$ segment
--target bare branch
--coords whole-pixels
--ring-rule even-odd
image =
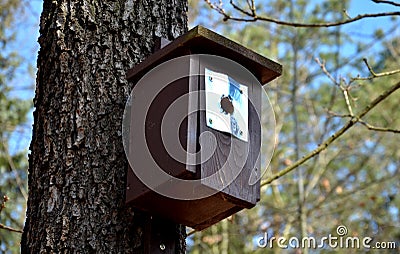
[[[400,3],[395,2],[386,0],[372,0],[373,2],[378,3],[382,3],[389,4],[395,6],[400,6]]]
[[[376,45],[380,42],[383,42],[384,44],[383,38],[386,38],[384,37],[380,37],[382,38],[375,39],[372,41],[365,47],[361,50],[349,57],[347,61],[342,61],[339,65],[338,64],[336,69],[338,70],[356,61],[358,61],[360,60],[358,56],[362,53],[365,52],[367,52]],[[398,25],[395,25],[389,29],[386,34],[387,36],[391,35],[397,31],[398,31]],[[319,72],[315,72],[309,75],[309,79],[312,79],[319,75]],[[388,44],[387,46],[389,49],[394,47],[392,46],[391,48]],[[398,59],[395,57],[394,57],[394,58]]]
[[[251,4],[250,9],[251,10],[253,15],[256,16],[256,13],[255,0],[251,0]]]
[[[349,114],[339,114],[335,112],[331,111],[327,111],[328,114],[332,117],[348,118],[349,118],[353,117]]]
[[[234,7],[233,8],[242,13],[245,15],[249,16],[253,16],[253,13],[251,13],[245,10],[234,3],[233,0],[230,0],[230,4]]]
[[[325,63],[321,63],[319,59],[317,57],[315,60],[318,64],[322,70],[327,76],[335,85],[339,87],[343,94],[347,108],[350,114],[350,116],[354,116],[354,115],[350,101],[348,92],[349,88],[348,86],[344,87],[341,83],[341,82],[336,80],[329,72],[326,68]]]
[[[349,96],[348,89],[343,89],[342,91],[344,96],[346,105],[349,112],[350,116],[354,116],[354,115],[351,104],[349,98]]]
[[[371,75],[367,77],[361,77],[359,76],[350,78],[349,84],[350,84],[355,81],[359,81],[372,80],[376,78],[394,75],[400,73],[400,69],[398,69],[391,71],[384,72],[378,73],[375,72],[368,62],[369,61],[365,58],[363,58],[363,60],[367,67]]]
[[[9,231],[19,233],[23,233],[23,231],[18,229],[14,229],[14,228],[6,226],[2,224],[0,224],[0,229],[8,230]]]
[[[343,12],[348,19],[351,19],[351,17],[345,8],[344,10],[343,8]]]
[[[253,22],[260,21],[271,22],[279,25],[296,27],[311,28],[330,27],[339,26],[351,23],[362,19],[371,18],[393,16],[400,16],[400,11],[394,12],[386,12],[378,13],[360,14],[353,18],[349,18],[345,20],[341,21],[313,23],[289,22],[265,16],[258,16],[256,13],[256,9],[254,8],[251,13],[241,8],[237,9],[238,6],[231,1],[231,6],[247,16],[247,18],[237,17],[231,15],[226,12],[223,8],[219,7],[214,4],[209,0],[204,0],[210,8],[215,10],[223,16],[224,21],[231,20],[235,21],[248,22]]]
[[[5,207],[5,203],[9,200],[8,196],[4,195],[2,201],[1,199],[0,210],[0,214],[2,211]]]
[[[0,229],[3,229],[13,232],[23,233],[23,231],[18,229],[16,229],[6,226],[5,225],[0,223]],[[6,207],[5,204],[9,200],[8,196],[4,195],[2,198],[2,200],[0,202],[0,214],[5,207]]]
[[[381,127],[377,127],[369,124],[365,122],[360,119],[357,121],[366,127],[370,130],[382,132],[389,132],[396,133],[400,133],[400,129],[394,129]]]
[[[357,116],[353,117],[339,130],[326,140],[314,150],[308,154],[302,157],[302,158],[291,165],[271,176],[261,182],[261,186],[267,185],[283,176],[287,174],[298,167],[317,155],[326,149],[333,142],[345,133],[349,129],[354,126],[357,122],[369,112],[377,105],[397,90],[400,89],[400,81],[385,91],[374,100],[361,111]]]
[[[375,78],[380,77],[387,76],[395,74],[400,73],[400,69],[395,70],[386,72],[379,73],[375,73],[373,69],[369,64],[367,59],[365,58],[363,58],[363,60],[372,76],[370,77]]]
[[[365,58],[363,58],[363,60],[372,76],[375,77],[377,77],[377,75],[374,71],[373,69],[369,64],[367,59]]]
[[[400,133],[400,129],[395,129],[384,127],[380,127],[374,126],[366,122],[361,119],[358,119],[358,123],[362,124],[363,125],[370,130],[375,131],[381,132],[385,132]],[[333,117],[346,118],[350,118],[353,117],[349,114],[339,114],[332,111],[328,111],[327,113]]]
[[[326,62],[322,62],[318,59],[320,58],[315,58],[315,60],[320,67],[323,72],[334,84],[340,88],[341,88],[340,84],[330,73],[326,68],[325,63]]]

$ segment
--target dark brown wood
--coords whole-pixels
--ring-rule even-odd
[[[198,117],[199,113],[197,112],[199,100],[198,95],[192,93],[199,90],[199,78],[197,75],[189,76],[189,81],[188,85],[190,94],[188,100],[188,112],[190,112],[187,117],[188,117],[187,136],[187,162],[186,169],[193,173],[197,173],[197,161],[196,157],[189,157],[189,154],[194,154],[199,151],[198,136]],[[198,57],[191,57],[190,64],[190,73],[194,73],[199,71],[200,65]]]
[[[127,195],[127,205],[135,207],[145,211],[156,216],[170,219],[181,224],[200,230],[204,229],[237,212],[245,208],[234,203],[237,200],[229,200],[229,197],[221,193],[218,193],[204,199],[196,200],[180,200],[168,198],[155,193],[148,189],[136,178],[132,171],[128,171],[128,181],[132,184],[128,186]],[[146,189],[139,197],[135,190],[130,187],[133,186],[137,186],[141,183],[142,187]]]
[[[145,218],[145,226],[144,233],[145,237],[144,242],[144,253],[149,254],[175,254],[176,250],[177,240],[175,236],[177,232],[176,225],[172,222],[159,217],[149,216]]]
[[[265,83],[281,75],[282,66],[209,30],[198,26],[148,57],[147,59],[127,72],[128,80],[134,85],[151,69],[164,62],[179,56],[192,55],[190,59],[181,66],[188,74],[195,73],[204,74],[187,77],[168,84],[155,98],[146,116],[145,128],[147,144],[153,158],[164,171],[173,176],[184,179],[201,179],[201,185],[192,190],[187,190],[179,184],[171,186],[166,182],[160,185],[160,189],[169,188],[181,192],[193,191],[213,194],[205,198],[193,200],[181,200],[165,197],[151,190],[135,176],[132,170],[128,170],[128,182],[126,196],[126,203],[156,216],[163,217],[190,227],[201,230],[245,208],[252,208],[260,198],[260,183],[249,184],[250,179],[260,173],[260,160],[259,156],[261,141],[261,129],[259,116],[261,115],[261,87],[258,82]],[[198,111],[192,114],[187,113],[204,107],[206,99],[202,95],[205,89],[204,72],[205,68],[226,74],[248,87],[249,103],[249,132],[248,143],[233,137],[229,134],[220,132],[206,126],[205,111]],[[161,137],[161,122],[166,121],[169,130],[179,130],[179,143],[185,149],[180,156],[186,158],[186,162],[178,162],[169,155],[163,144]],[[186,114],[187,118],[181,123],[173,119],[163,119],[166,109],[181,96],[198,90],[200,95],[192,95],[185,99],[176,114]],[[212,140],[203,135],[200,141],[200,134],[207,132],[213,133],[217,141],[215,153],[205,162],[198,164],[204,155],[200,149],[208,150],[211,146]],[[224,57],[236,61],[239,65],[233,65],[228,68],[224,64],[212,62],[206,58],[199,58],[194,54],[210,54]],[[140,132],[131,132],[130,141],[130,149],[142,149],[135,141],[139,140]],[[234,172],[239,172],[236,178],[221,191],[217,188],[228,179],[231,179]],[[200,155],[190,162],[187,152],[194,153],[199,151]],[[146,77],[145,87],[159,78]],[[227,162],[228,170],[223,174],[220,169]],[[203,179],[214,174],[219,177],[209,179]],[[138,122],[132,121],[131,125],[134,129]],[[129,156],[137,156],[137,153],[131,152]],[[243,70],[242,66],[246,67],[248,71]],[[140,85],[137,91],[140,95]],[[135,119],[133,112],[131,119]]]
[[[217,63],[203,60],[200,64],[201,75],[206,67],[214,71],[226,74],[231,77],[234,77],[236,81],[244,85],[248,86],[249,106],[249,141],[246,142],[236,139],[229,134],[220,132],[211,128],[206,125],[205,111],[200,112],[200,134],[207,131],[212,133],[217,140],[217,148],[212,157],[201,165],[201,175],[202,179],[216,173],[219,176],[208,180],[202,180],[203,184],[212,188],[215,186],[220,186],[222,182],[235,176],[229,175],[239,171],[241,172],[229,186],[221,191],[237,202],[242,207],[250,208],[254,206],[259,199],[259,184],[251,185],[248,184],[251,172],[255,169],[260,168],[260,161],[256,161],[261,141],[261,127],[259,124],[260,119],[257,114],[261,108],[261,100],[258,98],[261,97],[261,88],[256,79],[245,72],[240,68],[236,68],[232,67],[228,68],[224,65],[220,65]],[[204,74],[200,77],[200,91],[205,89]],[[230,165],[226,175],[220,170],[224,164]],[[202,141],[202,146],[209,147],[207,143],[212,141],[206,139]],[[204,96],[200,101],[204,106],[205,102]],[[234,155],[229,157],[231,151]],[[240,165],[245,161],[244,167]],[[251,101],[257,103],[252,105]]]
[[[171,41],[166,39],[166,38],[155,36],[154,39],[153,53],[163,48],[171,42]]]

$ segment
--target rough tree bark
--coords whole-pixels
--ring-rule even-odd
[[[125,78],[125,71],[135,65],[151,53],[155,36],[167,38],[171,40],[187,30],[186,0],[128,0],[108,1],[86,0],[77,1],[63,0],[45,0],[40,27],[40,47],[36,88],[33,137],[30,148],[31,152],[29,160],[29,195],[27,217],[21,245],[23,253],[143,253],[145,233],[143,215],[124,207],[126,170],[128,165],[123,149],[121,127],[124,106],[131,89]],[[177,245],[178,253],[184,253],[184,228],[177,225],[178,236],[180,241]]]

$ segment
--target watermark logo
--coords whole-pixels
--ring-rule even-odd
[[[267,248],[274,249],[272,248],[291,249],[302,249],[306,248],[311,249],[327,249],[329,248],[334,249],[338,248],[343,249],[397,249],[396,242],[392,241],[384,242],[374,242],[372,237],[367,236],[365,237],[352,236],[348,236],[348,230],[346,226],[341,225],[336,228],[336,232],[337,236],[330,234],[326,236],[320,238],[312,237],[313,236],[300,238],[294,237],[287,238],[283,237],[269,236],[267,232],[262,236],[257,239],[257,246],[260,248]]]

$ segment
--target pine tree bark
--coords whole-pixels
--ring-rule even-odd
[[[128,165],[123,149],[121,123],[126,100],[131,90],[131,85],[125,80],[125,71],[144,59],[152,50],[155,36],[167,38],[172,40],[187,30],[187,0],[130,0],[108,1],[84,0],[78,1],[60,0],[56,1],[45,0],[41,17],[36,95],[34,101],[35,106],[33,136],[30,148],[31,152],[29,160],[29,196],[26,222],[21,244],[22,253],[144,253],[144,215],[125,207],[125,182]],[[184,228],[177,225],[179,242],[176,253],[184,253]]]

